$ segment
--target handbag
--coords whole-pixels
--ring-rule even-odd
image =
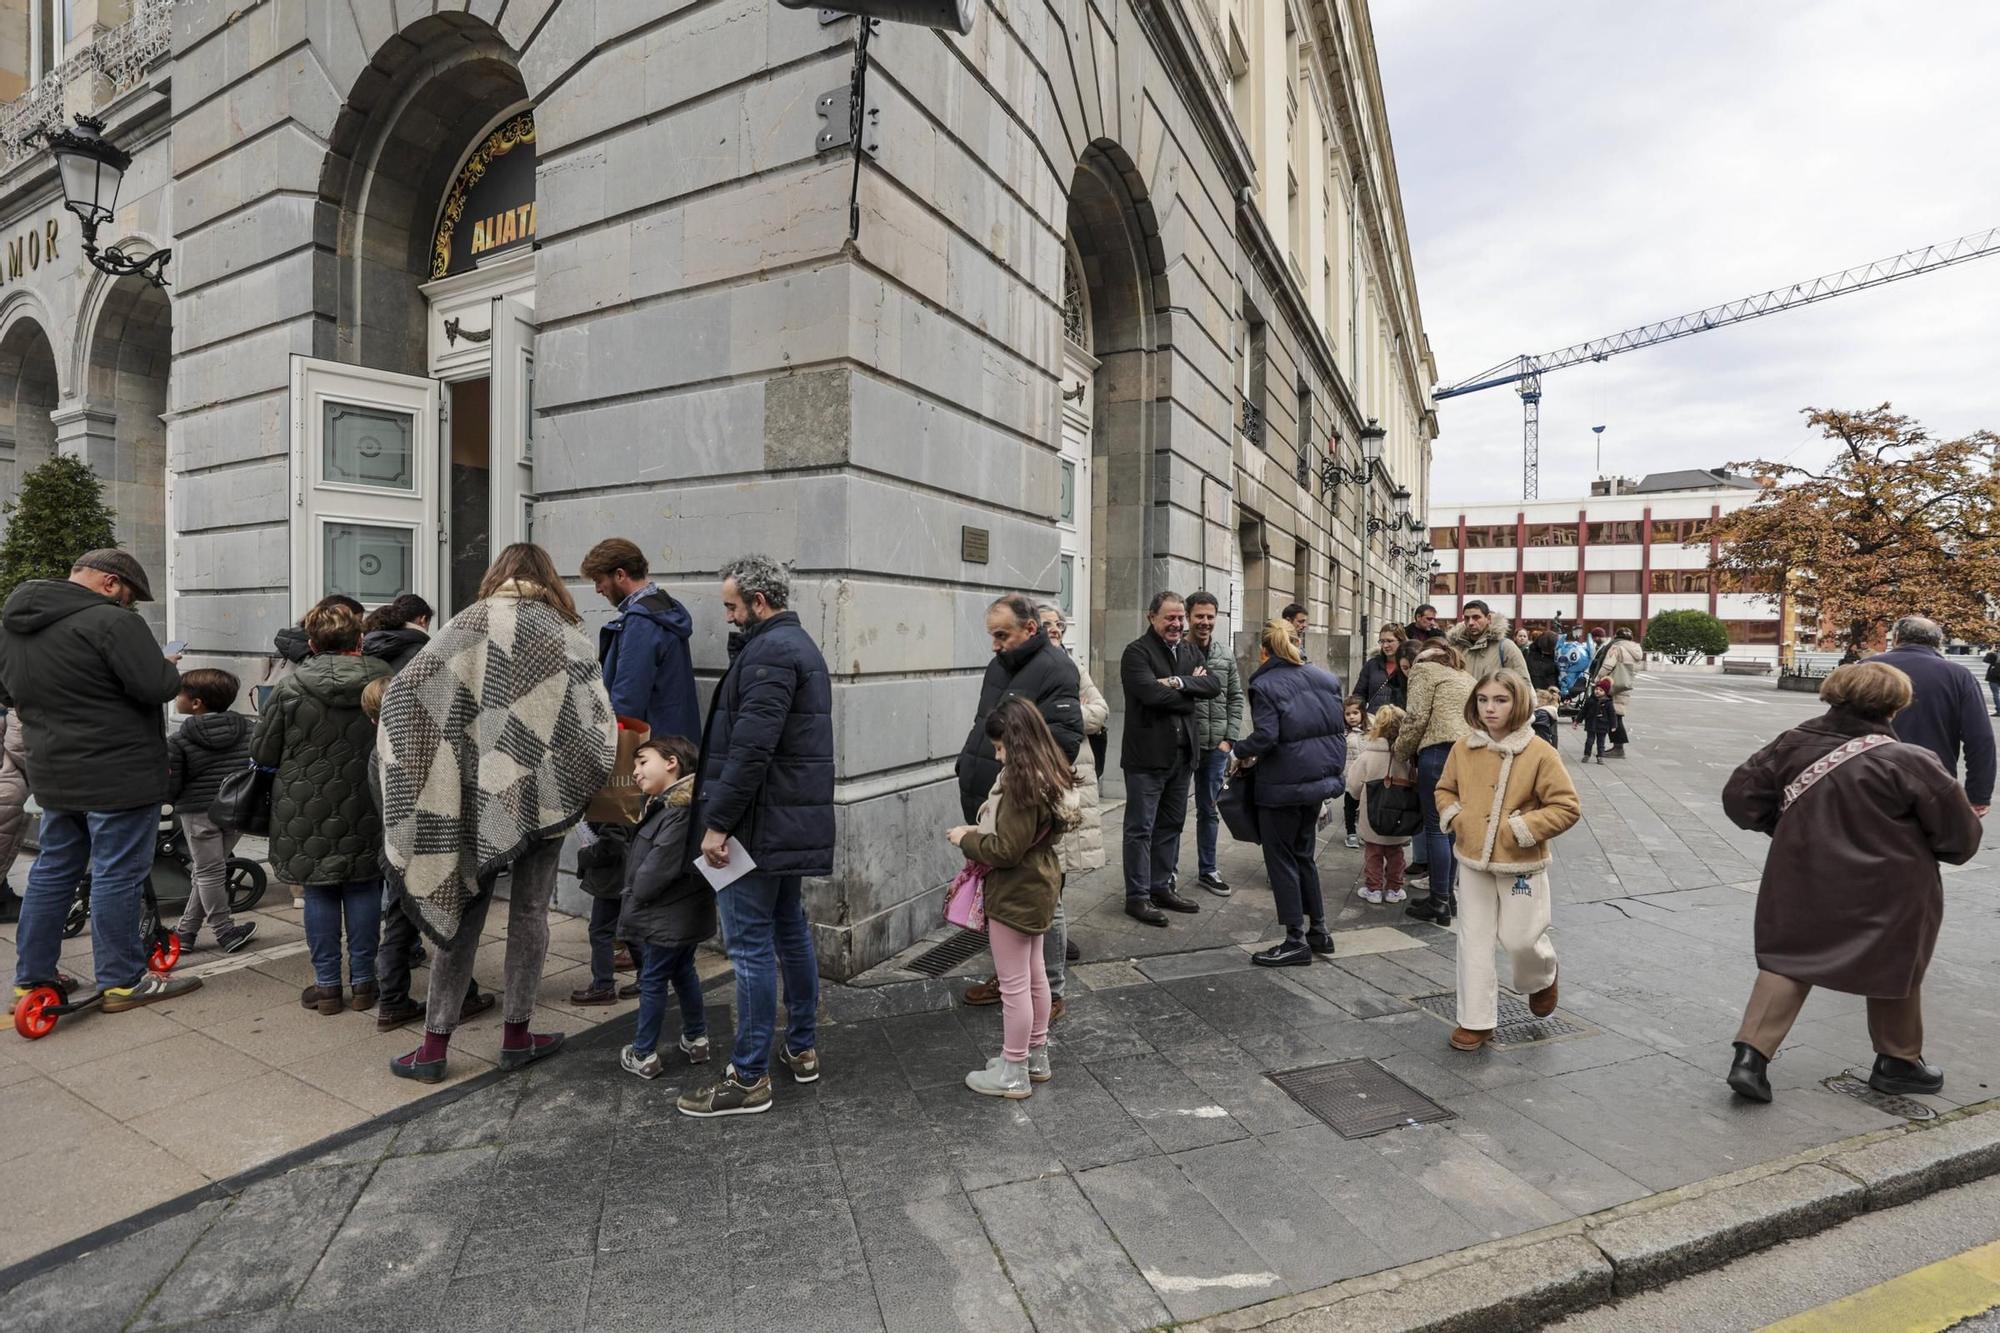
[[[252,764],[223,778],[208,811],[208,818],[225,831],[256,836],[268,836],[271,828],[273,787],[276,770]]]
[[[984,931],[986,924],[984,905],[984,881],[991,868],[983,864],[967,861],[950,885],[946,898],[945,915],[947,922],[967,930]]]
[[[651,736],[650,728],[645,721],[619,716],[617,720],[616,755],[612,773],[605,783],[591,798],[585,809],[584,820],[589,823],[636,826],[643,816],[646,797],[637,785],[635,773],[636,752]]]
[[[1378,836],[1399,838],[1413,836],[1425,826],[1420,803],[1414,783],[1406,779],[1386,778],[1366,783],[1366,797],[1369,826]]]
[[[1254,770],[1244,769],[1225,775],[1224,783],[1216,799],[1217,810],[1234,840],[1255,844],[1261,843],[1260,821],[1254,798]]]

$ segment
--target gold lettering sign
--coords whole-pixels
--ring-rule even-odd
[[[60,258],[58,247],[59,223],[57,219],[50,219],[42,226],[30,228],[6,240],[5,264],[0,274],[7,281],[18,281],[27,273],[38,270],[44,260],[53,263]]]
[[[532,112],[523,112],[508,118],[484,138],[457,174],[441,208],[432,246],[432,279],[468,270],[479,257],[535,240],[536,215],[534,202],[535,128]]]
[[[473,223],[470,253],[474,257],[527,240],[533,240],[536,234],[535,217],[536,204],[531,202],[502,212]]]

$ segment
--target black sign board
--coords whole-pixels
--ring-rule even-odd
[[[507,119],[486,136],[454,178],[439,217],[432,250],[431,279],[442,278],[470,270],[489,257],[532,244],[536,234],[535,176],[536,172],[535,128],[532,113],[524,111]]]

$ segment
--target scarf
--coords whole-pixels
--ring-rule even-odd
[[[480,892],[479,881],[511,864],[542,841],[560,836],[579,820],[589,800],[611,775],[616,755],[616,724],[593,647],[580,628],[512,582],[455,616],[398,675],[383,700],[377,745],[382,777],[384,858],[388,879],[419,926],[442,945],[456,937],[464,911]]]

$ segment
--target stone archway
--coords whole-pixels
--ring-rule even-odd
[[[79,401],[55,415],[63,451],[82,457],[104,481],[106,499],[115,513],[118,542],[140,560],[155,584],[156,601],[141,607],[156,633],[165,629],[167,428],[165,423],[171,355],[171,306],[166,292],[139,277],[124,277],[106,284],[88,335]]]
[[[386,43],[356,82],[331,135],[320,184],[321,206],[332,211],[339,259],[332,358],[373,368],[420,375],[426,372],[427,306],[419,286],[430,277],[430,247],[439,204],[466,152],[484,128],[529,99],[516,53],[490,24],[470,14],[453,12],[418,20]]]
[[[13,501],[21,477],[55,453],[56,429],[52,419],[60,397],[57,362],[44,326],[25,316],[12,322],[0,338],[0,504]]]
[[[1136,165],[1118,144],[1100,140],[1082,154],[1068,196],[1068,243],[1081,280],[1080,304],[1089,317],[1078,327],[1096,364],[1087,387],[1091,441],[1088,633],[1091,672],[1112,706],[1111,753],[1122,730],[1123,701],[1114,664],[1124,645],[1143,628],[1147,599],[1168,580],[1163,528],[1166,520],[1159,485],[1166,429],[1159,359],[1167,340],[1170,302],[1157,224]],[[1123,790],[1114,764],[1104,779],[1110,792]]]

